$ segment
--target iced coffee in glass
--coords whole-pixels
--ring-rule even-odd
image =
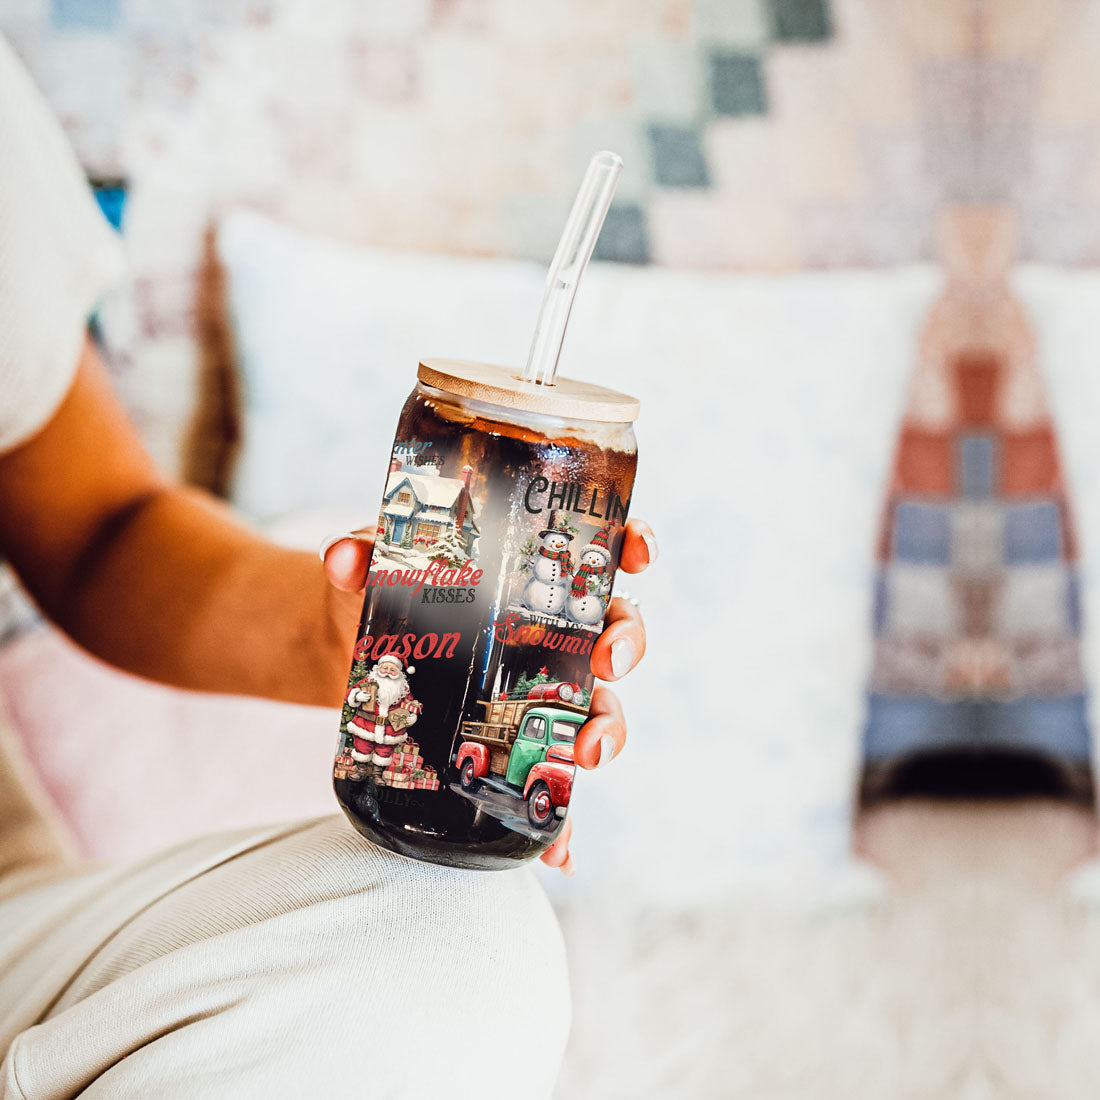
[[[407,856],[468,868],[502,868],[537,855],[553,842],[568,811],[574,779],[574,740],[588,713],[593,681],[589,659],[607,612],[631,500],[636,462],[634,398],[599,387],[559,378],[553,387],[524,386],[517,371],[481,363],[428,359],[419,365],[417,385],[402,409],[380,506],[376,541],[342,717],[333,782],[339,802],[357,829],[376,843]]]

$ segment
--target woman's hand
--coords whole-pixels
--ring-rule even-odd
[[[333,588],[332,615],[337,631],[350,638],[359,616],[374,540],[373,526],[326,541],[320,552],[328,578]],[[643,657],[646,645],[645,629],[638,608],[621,599],[611,600],[605,628],[592,649],[591,670],[602,681],[616,681],[626,675]],[[626,739],[626,726],[620,702],[614,692],[601,684],[593,690],[589,717],[580,730],[575,743],[575,762],[589,770],[606,765],[621,751]],[[629,573],[641,573],[657,558],[657,544],[651,528],[645,522],[632,519],[627,522],[619,569]],[[558,840],[540,857],[547,866],[558,867],[567,875],[573,875],[573,859],[568,847],[573,823],[567,818]]]

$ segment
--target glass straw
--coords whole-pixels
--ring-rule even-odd
[[[548,273],[546,286],[523,378],[523,382],[545,385],[554,385],[564,335],[579,282],[589,261],[610,205],[622,164],[621,158],[612,152],[603,151],[596,154],[591,160],[574,203]]]

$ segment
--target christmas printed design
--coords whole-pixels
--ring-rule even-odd
[[[438,790],[438,779],[433,768],[425,768],[418,745],[409,734],[422,712],[422,704],[413,696],[408,678],[416,669],[396,653],[382,655],[368,670],[368,660],[365,655],[357,659],[353,669],[341,720],[342,743],[334,766],[334,778],[360,780],[368,777],[385,786]]]
[[[510,608],[528,617],[562,626],[577,626],[599,632],[610,600],[612,581],[612,525],[608,523],[597,529],[577,551],[577,559],[573,555],[573,548],[581,536],[580,528],[570,516],[552,510],[547,520],[524,544],[518,569],[525,581],[518,599]]]
[[[566,607],[567,616],[578,625],[597,628],[602,624],[610,598],[612,579],[610,567],[611,553],[608,543],[611,536],[610,525],[596,532],[590,542],[579,549],[579,563],[573,575]]]
[[[481,719],[463,723],[453,756],[458,776],[451,789],[477,802],[480,808],[517,830],[539,837],[556,828],[568,811],[575,768],[574,751],[575,738],[588,713],[590,693],[578,683],[554,680],[545,666],[532,678],[522,674],[512,689],[481,705]]]
[[[392,747],[406,739],[406,732],[417,720],[422,705],[412,697],[407,676],[416,670],[393,653],[380,657],[368,675],[351,686],[346,702],[354,711],[344,729],[365,744],[356,744],[353,754],[366,763],[373,751],[373,764],[387,764],[392,753]]]
[[[379,515],[377,540],[371,566],[371,572],[394,569],[424,571],[431,575],[440,574],[448,568],[458,568],[477,560],[481,506],[469,491],[473,467],[463,466],[461,478],[442,477],[438,463],[419,463],[399,457],[396,447]]]
[[[454,740],[448,786],[509,827],[535,839],[550,838],[566,815],[572,790],[575,738],[589,711],[591,683],[590,654],[607,612],[620,543],[616,541],[629,504],[615,490],[537,477],[521,488],[510,514],[510,536],[502,567],[502,597],[489,632],[486,673],[472,716],[468,711]]]
[[[409,445],[396,441],[379,514],[376,540],[367,580],[369,615],[365,614],[364,630],[357,644],[342,715],[340,743],[333,778],[354,781],[372,780],[376,785],[400,789],[439,790],[436,768],[426,763],[410,733],[425,709],[414,695],[409,678],[417,671],[411,660],[454,659],[461,631],[416,633],[414,620],[431,627],[440,616],[430,609],[438,602],[472,603],[483,575],[477,564],[482,504],[471,493],[472,466],[463,466],[460,478],[442,476],[442,457],[425,458],[428,444]]]
[[[393,850],[459,865],[486,866],[527,857],[551,844],[567,813],[572,791],[575,738],[587,717],[593,680],[589,660],[608,608],[633,479],[635,456],[579,440],[557,441],[495,421],[443,419],[433,396],[414,391],[402,413],[378,512],[378,532],[366,582],[363,610],[343,707],[333,774],[335,796],[359,832]]]

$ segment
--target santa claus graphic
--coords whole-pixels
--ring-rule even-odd
[[[350,755],[361,764],[389,765],[396,746],[406,741],[408,728],[415,724],[422,707],[411,695],[407,675],[415,671],[410,665],[407,669],[402,658],[394,654],[387,654],[378,660],[367,676],[352,686],[347,696],[347,702],[355,711],[345,727],[353,739]]]

